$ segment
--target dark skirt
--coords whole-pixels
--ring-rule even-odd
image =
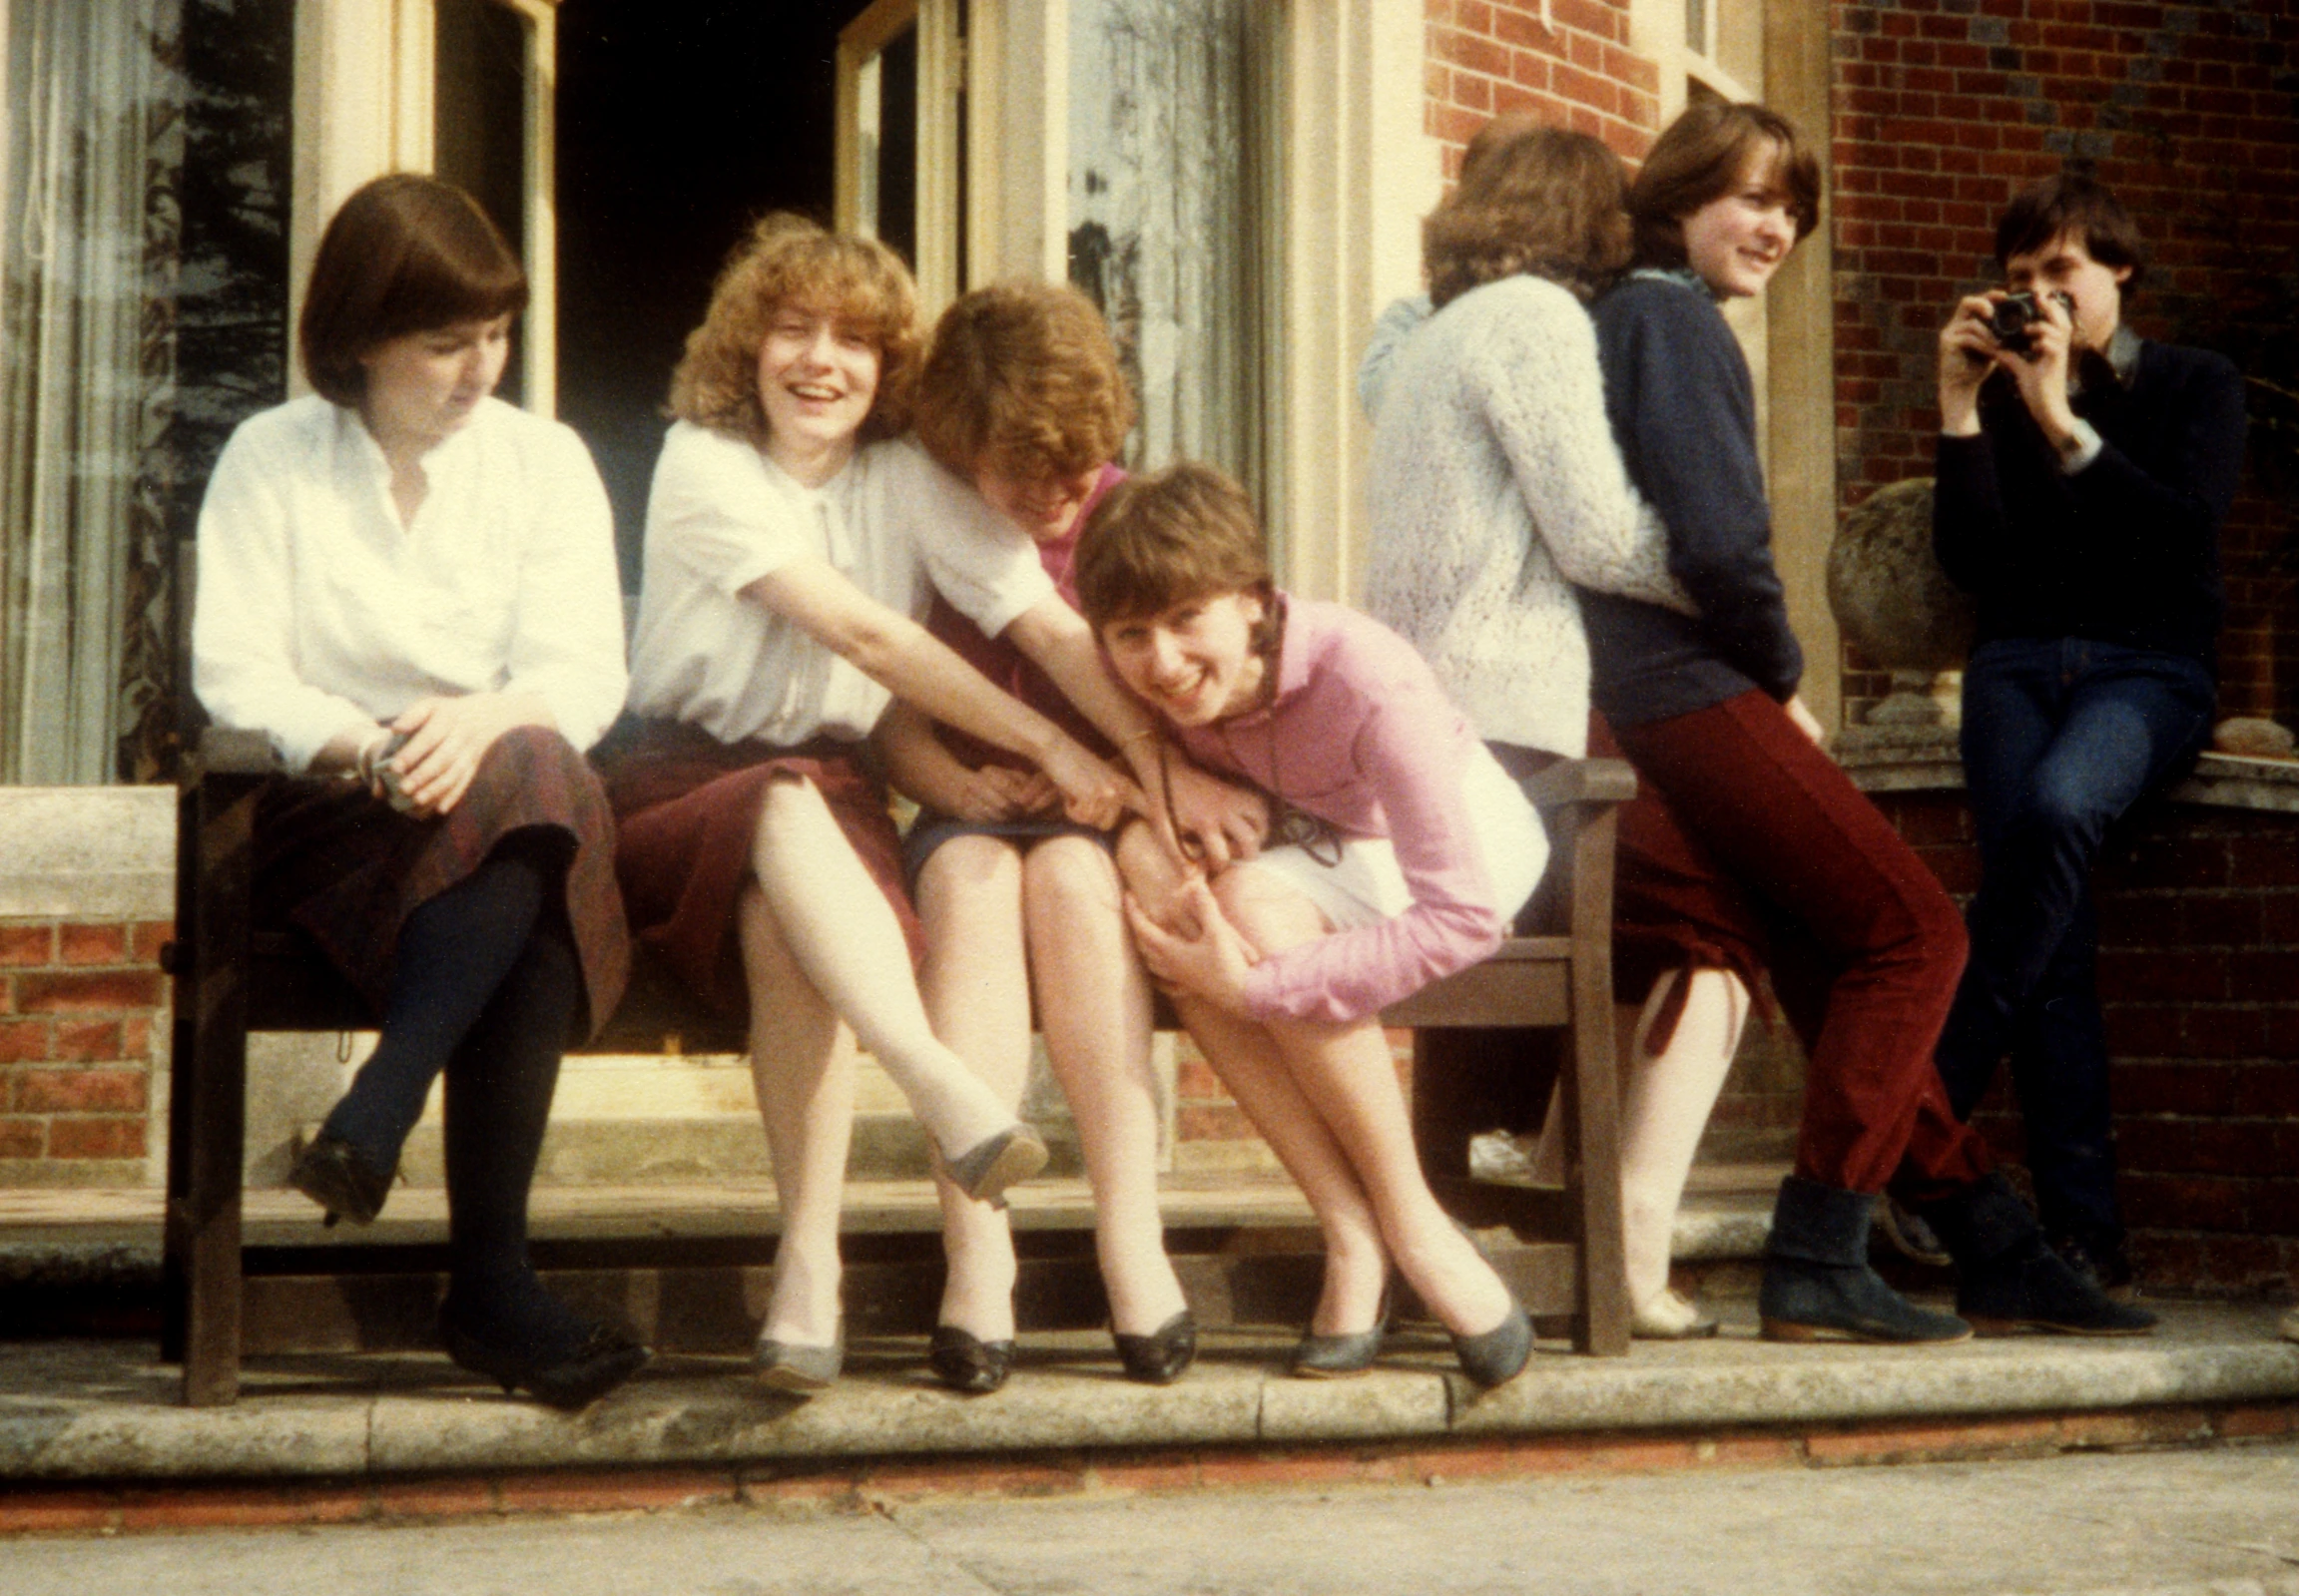
[[[563,868],[563,908],[581,960],[587,1012],[581,1035],[595,1035],[621,999],[629,968],[628,930],[613,867],[615,833],[605,793],[587,763],[555,731],[525,726],[503,734],[483,757],[471,785],[450,812],[426,819],[401,814],[353,782],[327,778],[275,783],[267,792],[256,818],[253,905],[258,924],[292,925],[307,934],[380,1020],[387,1002],[400,929],[414,909],[465,879],[500,845],[534,848]]]
[[[626,719],[596,753],[618,824],[617,865],[633,927],[641,942],[660,955],[677,976],[722,1012],[747,1020],[748,1002],[736,913],[741,890],[752,874],[751,850],[768,784],[779,777],[805,778],[820,792],[839,826],[895,913],[914,966],[923,955],[923,932],[903,883],[900,841],[887,807],[885,788],[856,757],[854,745],[823,738],[789,750],[755,742],[729,745],[698,728],[670,721]]]
[[[1010,841],[1019,852],[1026,852],[1037,842],[1066,835],[1090,838],[1106,849],[1114,849],[1114,834],[1071,822],[1059,816],[996,821],[969,821],[933,810],[920,809],[902,838],[904,877],[913,893],[919,876],[930,857],[943,844],[960,836],[983,835]]]
[[[1745,888],[1728,874],[1705,845],[1688,832],[1665,798],[1639,774],[1637,796],[1616,810],[1613,959],[1615,1000],[1632,1006],[1644,1003],[1659,980],[1671,971],[1716,968],[1733,971],[1757,998],[1768,1022],[1772,1012],[1759,979],[1771,960],[1763,921]],[[1648,1046],[1659,1052],[1672,1036],[1688,989],[1679,981],[1666,1010],[1655,1018]],[[1591,713],[1588,757],[1626,759],[1602,718]]]

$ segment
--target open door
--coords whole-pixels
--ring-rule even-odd
[[[962,142],[964,79],[963,0],[874,0],[841,30],[836,62],[835,224],[840,230],[865,233],[886,243],[910,262],[918,283],[921,314],[930,319],[955,296],[964,278]]]

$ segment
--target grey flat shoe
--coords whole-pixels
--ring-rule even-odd
[[[754,1355],[755,1374],[762,1384],[787,1393],[811,1395],[831,1387],[842,1370],[845,1347],[843,1322],[833,1342],[825,1346],[786,1342],[761,1334],[756,1343]]]
[[[996,1133],[945,1164],[950,1181],[973,1201],[996,1203],[1008,1188],[1032,1177],[1045,1167],[1048,1157],[1046,1146],[1027,1125],[1018,1124]]]
[[[1305,1332],[1295,1348],[1289,1369],[1295,1377],[1323,1379],[1344,1378],[1369,1371],[1377,1360],[1385,1340],[1386,1325],[1380,1325],[1366,1331],[1334,1334]]]

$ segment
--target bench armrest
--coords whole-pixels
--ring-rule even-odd
[[[282,764],[267,735],[258,731],[210,726],[202,731],[196,762],[186,776],[194,781],[207,776],[236,776],[259,777],[282,774]]]
[[[1536,807],[1545,808],[1574,803],[1619,804],[1634,798],[1638,782],[1632,768],[1623,760],[1604,758],[1559,761],[1536,775],[1525,789]]]

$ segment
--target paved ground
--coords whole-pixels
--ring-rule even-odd
[[[429,1527],[359,1527],[11,1541],[0,1554],[0,1589],[12,1596],[84,1596],[93,1591],[165,1590],[176,1596],[316,1589],[330,1596],[733,1596],[947,1593],[1241,1596],[1534,1592],[1541,1596],[1994,1596],[1998,1593],[2145,1596],[2299,1596],[2299,1443],[2071,1457],[2027,1462],[1567,1478],[1480,1484],[1216,1491],[1053,1500],[936,1499],[848,1511],[741,1508]]]

